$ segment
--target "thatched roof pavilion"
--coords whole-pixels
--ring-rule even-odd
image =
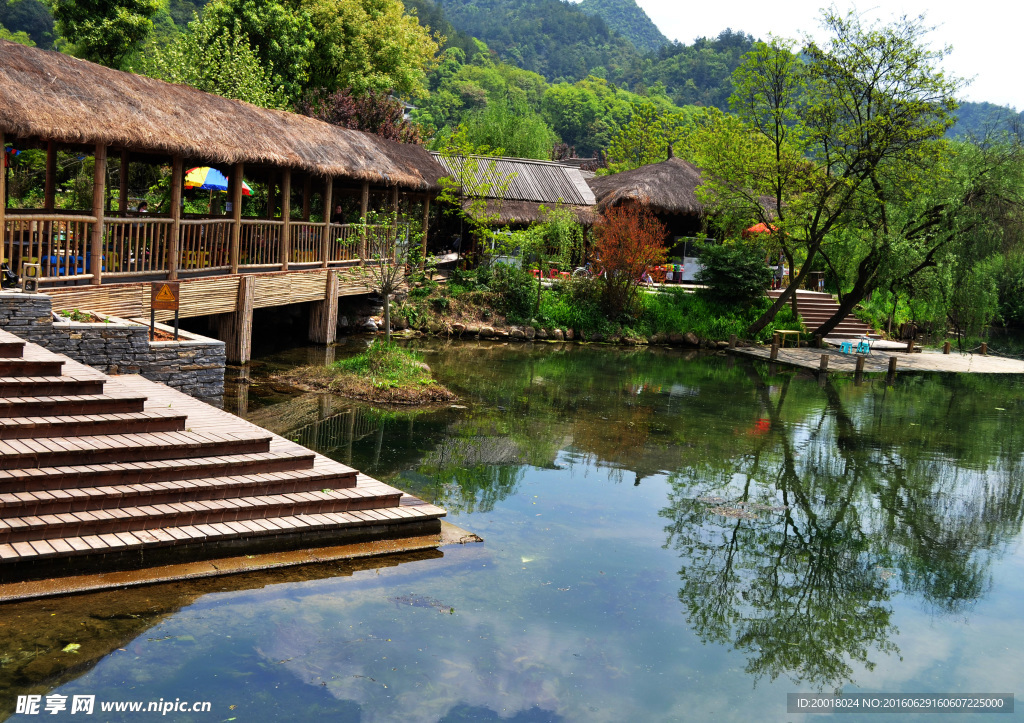
[[[225,164],[245,163],[265,165],[421,191],[436,191],[442,171],[423,147],[389,141],[367,133],[343,129],[305,116],[263,108],[178,85],[100,66],[56,52],[40,50],[0,40],[0,131],[10,136],[69,144],[93,145],[102,144],[135,152],[161,153]]]
[[[701,173],[692,163],[677,157],[671,157],[665,161],[610,175],[591,178],[588,182],[595,195],[599,211],[622,204],[633,204],[642,205],[659,215],[681,215],[701,218],[705,213],[704,207],[697,197],[696,190],[701,183]]]

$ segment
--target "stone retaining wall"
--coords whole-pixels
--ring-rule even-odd
[[[97,315],[111,320],[105,323],[82,323],[70,321],[54,321],[51,309],[51,298],[44,294],[26,294],[18,292],[0,292],[0,327],[24,339],[110,374],[140,374],[147,379],[160,382],[192,396],[208,400],[223,396],[224,391],[225,349],[224,342],[187,332],[180,332],[178,341],[149,341],[147,327],[102,314]],[[158,323],[158,328],[171,332],[171,328]]]

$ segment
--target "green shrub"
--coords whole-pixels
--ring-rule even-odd
[[[497,295],[502,312],[514,322],[526,321],[532,317],[536,298],[536,282],[529,272],[508,264],[498,264],[494,269],[491,288]]]
[[[748,304],[763,296],[771,281],[771,270],[765,263],[759,251],[742,244],[705,244],[701,246],[700,261],[703,267],[694,279],[708,287],[701,292],[710,299],[720,303],[741,305]]]

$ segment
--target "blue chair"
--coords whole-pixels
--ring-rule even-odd
[[[851,354],[853,350],[852,343],[849,341],[845,341],[841,343],[840,348],[841,353],[847,354]]]
[[[868,340],[864,339],[859,342],[857,346],[857,354],[870,354],[870,344]]]

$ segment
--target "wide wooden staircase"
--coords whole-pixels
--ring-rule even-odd
[[[807,331],[813,334],[818,327],[833,316],[840,306],[830,294],[810,291],[798,290],[796,293],[799,316],[803,319]],[[852,316],[847,316],[824,338],[829,339],[847,339],[865,336],[875,336],[872,329],[865,323]],[[768,292],[770,298],[776,299],[781,295],[782,291],[773,290]]]
[[[111,377],[0,330],[0,582],[223,556],[225,552],[262,552],[326,544],[428,534],[439,528],[444,511],[223,411],[138,376]]]

